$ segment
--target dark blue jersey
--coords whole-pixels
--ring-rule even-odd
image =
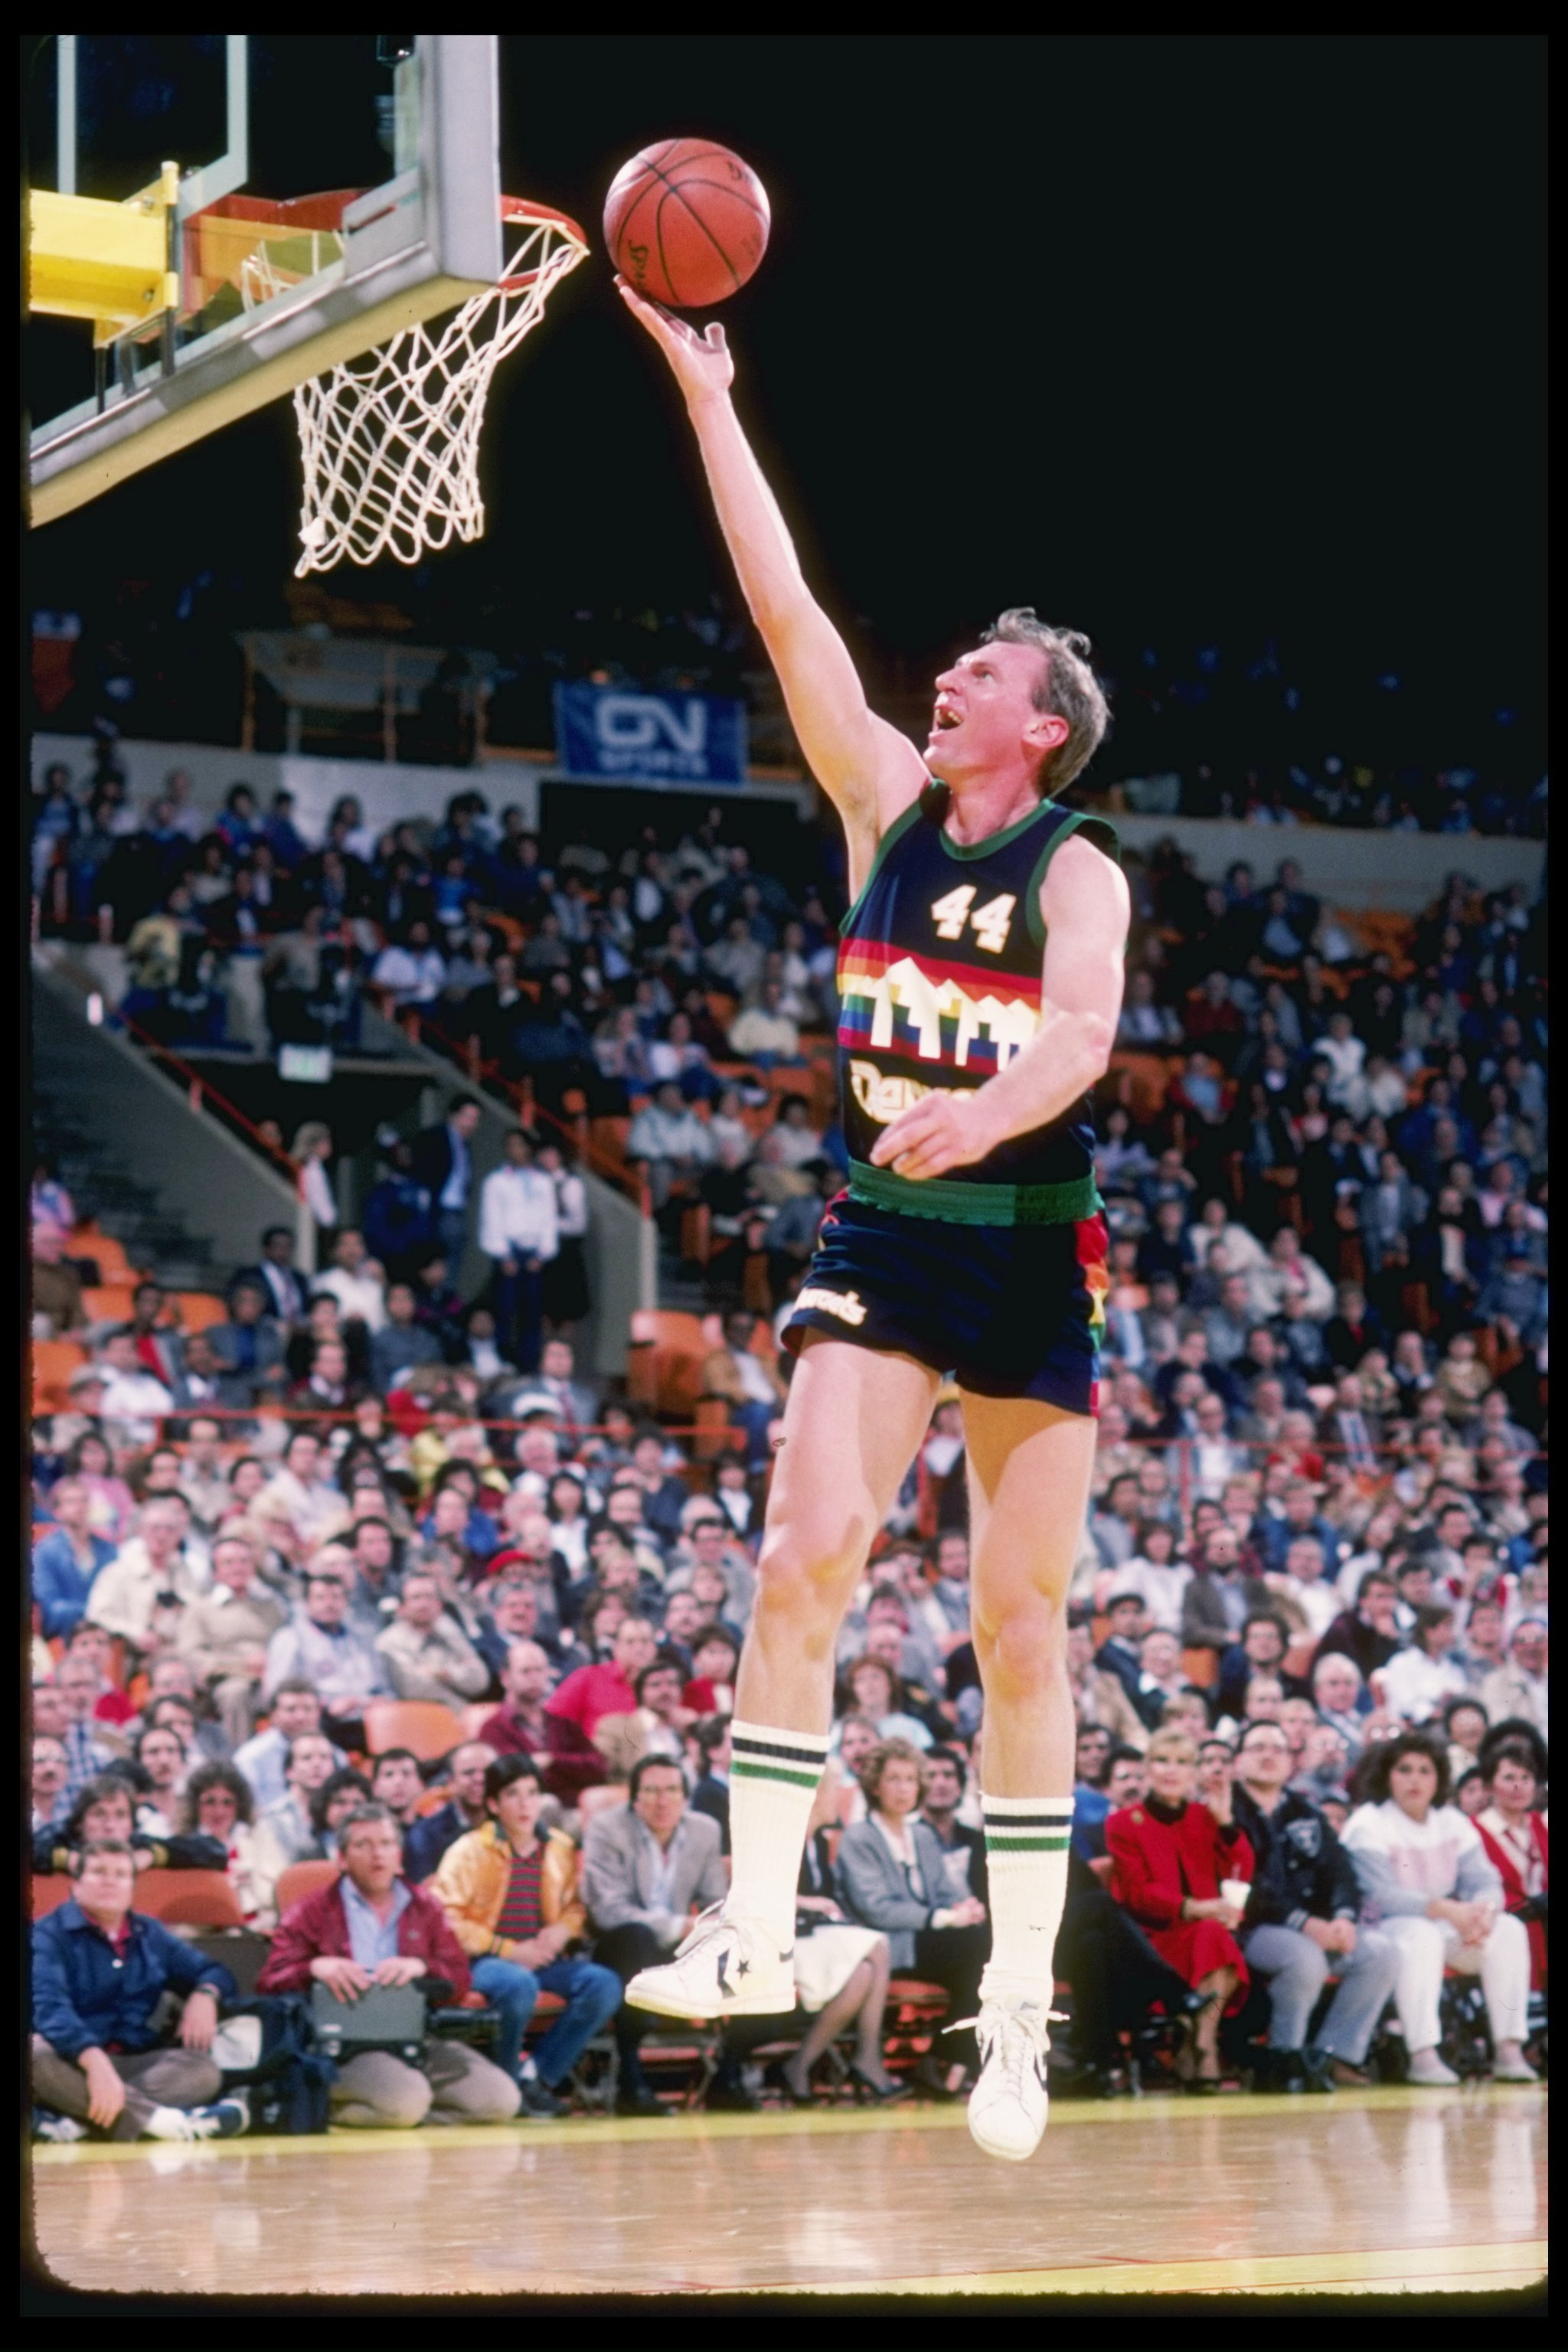
[[[1060,843],[1078,832],[1119,860],[1115,831],[1104,821],[1045,800],[1026,817],[977,844],[956,843],[939,819],[946,796],[929,790],[883,835],[866,885],[844,922],[837,970],[842,1108],[854,1199],[909,1214],[973,1223],[1063,1223],[1090,1216],[1097,1207],[1091,1104],[1086,1096],[1056,1120],[1011,1139],[948,1178],[912,1181],[868,1164],[877,1137],[891,1120],[934,1087],[972,1091],[1005,1067],[1040,1027],[1045,933],[1038,897],[1047,865]]]

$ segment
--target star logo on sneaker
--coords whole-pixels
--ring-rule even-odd
[[[738,1961],[737,1969],[737,1975],[742,1978],[751,1971],[751,1962],[743,1958]]]

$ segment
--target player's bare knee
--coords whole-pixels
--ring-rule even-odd
[[[1042,1697],[1065,1674],[1065,1620],[1063,1612],[1032,1599],[1028,1604],[999,1614],[987,1625],[976,1625],[974,1637],[977,1661],[988,1696],[1007,1703],[1024,1703]]]
[[[757,1615],[797,1629],[803,1637],[824,1627],[831,1637],[850,1595],[864,1549],[852,1530],[836,1539],[812,1529],[784,1528],[765,1541],[758,1567]]]

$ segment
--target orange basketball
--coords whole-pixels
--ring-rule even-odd
[[[715,142],[677,138],[643,150],[622,167],[608,191],[604,217],[605,243],[620,274],[638,291],[664,304],[683,308],[707,308],[726,299],[748,281],[763,257],[770,228],[770,204],[761,180],[739,156]]]

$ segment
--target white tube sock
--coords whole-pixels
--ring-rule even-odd
[[[1054,1950],[1065,1902],[1073,1803],[1072,1797],[1018,1798],[982,1795],[993,1941],[991,1958],[982,1978],[981,1996],[1034,2000],[1048,2011],[1054,1989]]]
[[[737,1719],[732,1722],[730,1785],[731,1884],[725,1908],[731,1916],[753,1918],[765,1926],[783,1954],[793,1948],[797,1885],[807,1823],[827,1756],[827,1737],[754,1725]]]

